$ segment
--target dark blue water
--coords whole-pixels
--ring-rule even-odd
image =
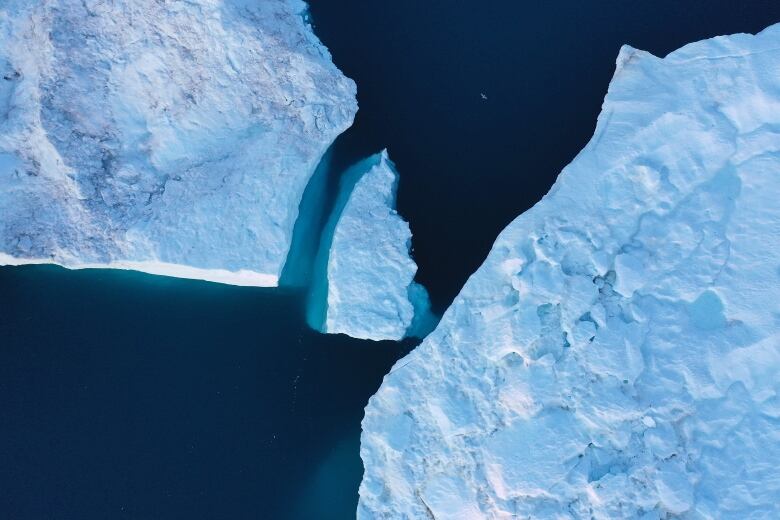
[[[48,266],[0,269],[0,519],[344,518],[353,513],[362,469],[357,449],[362,408],[396,358],[411,345],[370,343],[314,333],[304,324],[303,298],[299,292],[257,290],[114,271],[68,271]],[[315,503],[321,514],[309,516]]]
[[[278,518],[337,519],[353,517],[362,468],[358,456],[359,425],[364,405],[394,361],[413,344],[372,343],[316,334],[304,324],[304,291],[248,289],[114,271],[71,272],[52,267],[0,268],[0,519],[223,519]],[[443,310],[484,257],[497,233],[515,216],[535,203],[589,138],[622,42],[662,55],[687,42],[722,33],[758,30],[780,18],[777,2],[657,1],[546,2],[435,0],[313,0],[314,29],[331,50],[338,66],[358,82],[360,109],[355,126],[336,143],[327,182],[331,193],[344,166],[387,147],[401,174],[398,209],[411,221],[420,280],[429,288],[435,308]]]
[[[330,48],[336,64],[358,83],[359,112],[354,127],[337,143],[334,158],[349,157],[348,162],[387,147],[401,175],[398,198],[398,211],[410,220],[420,281],[428,288],[437,313],[447,307],[470,274],[481,264],[498,233],[516,216],[536,203],[548,190],[560,170],[573,159],[592,135],[620,46],[624,43],[663,56],[687,43],[720,34],[757,31],[780,20],[780,3],[775,0],[565,0],[540,1],[500,0],[310,0],[316,35]]]

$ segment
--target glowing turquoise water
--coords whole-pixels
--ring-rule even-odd
[[[319,245],[315,255],[312,270],[311,288],[308,295],[307,316],[307,322],[314,330],[323,330],[327,312],[327,295],[328,291],[327,266],[330,250],[337,224],[355,186],[365,173],[378,163],[379,157],[373,156],[362,160],[347,169],[340,177],[338,184],[337,192],[328,217],[320,232]]]

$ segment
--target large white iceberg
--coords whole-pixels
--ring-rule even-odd
[[[309,310],[310,322],[324,333],[343,333],[356,338],[378,340],[399,340],[408,335],[420,336],[430,331],[427,327],[434,320],[429,312],[428,295],[424,288],[413,281],[418,265],[410,258],[411,232],[408,223],[401,218],[395,209],[398,174],[386,150],[362,161],[348,170],[342,178],[339,199],[323,235],[319,263],[327,262],[317,273]]]
[[[624,46],[592,140],[560,176],[548,196],[502,231],[483,266],[472,276],[435,331],[415,351],[397,363],[367,407],[360,450],[366,469],[360,489],[359,518],[647,518],[780,518],[780,221],[780,25],[754,36],[741,34],[693,43],[662,59]]]
[[[286,259],[302,193],[320,158],[335,137],[351,124],[356,108],[354,84],[340,73],[306,21],[305,4],[298,0],[191,0],[186,2],[67,0],[6,0],[0,8],[0,264],[50,262],[72,267],[116,267],[248,285],[275,285]]]

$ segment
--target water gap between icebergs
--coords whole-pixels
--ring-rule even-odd
[[[327,311],[327,265],[329,249],[338,219],[355,185],[365,170],[360,165],[367,160],[357,161],[342,149],[343,138],[345,134],[341,134],[323,155],[303,194],[294,228],[290,249],[279,282],[280,287],[293,287],[305,291],[306,322],[313,330],[320,331]]]
[[[349,138],[350,129],[337,138],[324,154],[307,185],[300,203],[289,252],[279,282],[280,287],[290,287],[305,291],[306,323],[315,331],[323,331],[327,312],[328,276],[328,261],[334,234],[341,215],[357,183],[379,160],[379,153],[370,154],[358,159],[350,149]],[[430,312],[427,292],[415,282],[409,288],[409,298],[415,309],[415,317],[407,332],[410,337],[424,338],[436,325],[439,319]]]
[[[306,318],[307,323],[315,330],[323,330],[327,312],[328,275],[327,270],[328,259],[336,227],[342,213],[356,184],[367,171],[377,163],[377,156],[373,155],[368,158],[360,161],[348,169],[340,177],[336,195],[330,210],[319,235],[318,247],[313,258],[313,263],[311,269],[311,280],[309,293],[307,297]]]

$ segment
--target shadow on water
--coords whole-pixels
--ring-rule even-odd
[[[288,287],[305,287],[311,284],[314,272],[314,263],[322,242],[323,233],[338,203],[348,196],[358,178],[346,183],[342,182],[347,173],[360,162],[379,152],[382,148],[371,151],[371,146],[364,146],[354,126],[337,137],[320,161],[304,192],[295,224],[290,251],[280,278],[280,285]]]
[[[290,249],[278,283],[285,287],[305,288],[311,283],[313,272],[313,261],[319,247],[321,232],[328,214],[332,211],[332,203],[328,203],[335,197],[334,192],[337,188],[338,174],[331,169],[332,151],[330,147],[320,161],[314,173],[305,188],[294,227]]]
[[[328,150],[315,171],[305,190],[294,229],[291,247],[280,280],[280,286],[290,287],[309,288],[306,295],[307,305],[306,316],[308,324],[315,330],[323,330],[327,312],[328,275],[327,266],[336,226],[356,184],[367,170],[379,160],[377,156],[367,157],[346,167],[342,165],[350,156],[340,152],[351,149],[340,144],[346,138],[342,134]]]

